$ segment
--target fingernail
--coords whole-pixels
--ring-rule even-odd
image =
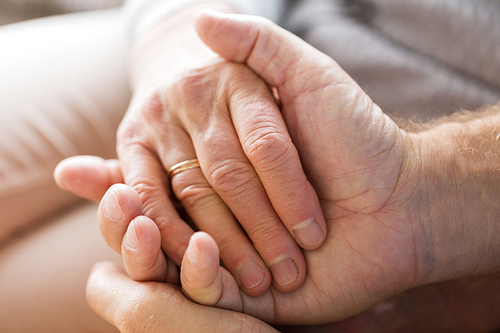
[[[104,209],[107,216],[110,220],[116,221],[120,220],[124,217],[124,213],[122,211],[120,206],[116,195],[113,191],[114,190],[110,190],[110,191],[106,197],[104,203]]]
[[[184,251],[185,254],[190,261],[197,262],[202,258],[202,253],[197,245],[190,242],[190,246],[186,249]]]
[[[238,269],[237,274],[238,278],[241,283],[246,289],[250,289],[255,287],[259,285],[264,279],[264,271],[261,266],[260,266],[254,261],[247,261],[242,263]]]
[[[285,286],[290,284],[294,282],[297,278],[299,273],[298,268],[293,260],[289,257],[280,258],[279,261],[271,265],[270,268],[274,279],[277,284],[281,286]]]
[[[136,229],[135,221],[132,221],[129,226],[126,233],[125,238],[125,246],[130,249],[135,250],[139,248],[140,244],[140,243],[137,236]]]
[[[317,245],[320,244],[323,239],[324,235],[323,230],[317,222],[315,218],[310,219],[305,221],[297,225],[293,228],[293,232],[297,240],[301,246],[309,248],[313,248]]]

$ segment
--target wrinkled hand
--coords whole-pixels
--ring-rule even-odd
[[[498,228],[497,211],[498,188],[490,185],[497,180],[497,153],[493,159],[488,149],[478,155],[479,159],[490,156],[491,164],[476,163],[463,157],[461,140],[477,141],[494,149],[498,146],[498,135],[495,126],[486,126],[490,121],[498,121],[498,111],[493,112],[491,117],[457,127],[455,123],[418,134],[408,134],[387,117],[333,60],[296,37],[266,20],[236,15],[231,16],[205,13],[198,22],[197,30],[206,44],[228,60],[245,63],[270,85],[277,87],[282,103],[283,115],[307,173],[320,198],[330,232],[324,246],[317,252],[306,253],[308,275],[302,287],[294,293],[271,292],[272,302],[264,295],[259,299],[235,296],[234,309],[241,304],[247,313],[252,313],[252,305],[257,317],[276,322],[290,321],[298,323],[346,318],[391,296],[414,287],[466,276],[498,272]],[[275,318],[262,317],[258,307],[270,304]],[[472,142],[468,144],[472,151],[479,150]],[[475,200],[480,190],[485,199]]]
[[[427,161],[425,155],[435,146],[434,137],[426,133],[420,136],[408,134],[387,117],[334,61],[291,34],[262,19],[243,16],[226,16],[206,12],[198,21],[198,32],[207,45],[229,60],[245,63],[271,86],[277,87],[282,104],[282,112],[307,174],[319,196],[329,229],[328,238],[319,250],[305,253],[308,271],[304,284],[295,292],[285,293],[272,288],[260,297],[250,297],[240,293],[235,280],[222,268],[218,266],[216,244],[206,235],[194,239],[203,243],[204,251],[187,252],[183,262],[182,285],[187,295],[201,304],[213,305],[247,313],[272,323],[293,324],[325,323],[350,317],[370,308],[388,298],[414,287],[480,272],[493,268],[488,261],[480,271],[474,269],[474,261],[465,260],[458,265],[455,259],[458,239],[463,235],[462,225],[446,220],[436,223],[426,215],[429,211],[429,199],[448,195],[449,175],[437,167],[428,169],[435,161]],[[207,263],[202,274],[186,274],[195,271],[197,261]],[[133,198],[135,194],[131,188],[122,188],[124,198]],[[471,242],[459,244],[461,252],[476,244],[474,236]],[[434,243],[436,235],[440,235],[440,243]],[[117,239],[124,235],[117,232]],[[208,279],[196,279],[201,275]]]
[[[204,14],[198,22],[198,32],[207,45],[231,61],[244,62],[270,85],[278,88],[284,118],[308,175],[319,196],[329,229],[328,237],[321,249],[305,253],[308,269],[304,283],[296,292],[285,293],[273,288],[259,297],[249,297],[238,292],[237,283],[226,271],[218,266],[218,261],[206,257],[217,250],[199,252],[207,263],[206,272],[195,275],[212,277],[210,293],[206,292],[206,284],[190,286],[189,275],[184,273],[183,288],[190,297],[202,304],[219,306],[246,313],[269,322],[292,324],[325,323],[346,318],[361,312],[389,297],[414,286],[425,267],[420,257],[421,239],[414,226],[417,214],[412,197],[412,168],[406,161],[412,153],[406,133],[399,129],[335,62],[296,37],[265,20],[240,16],[220,16]],[[115,248],[120,247],[126,228],[120,227],[106,215],[105,205],[101,205],[99,215],[105,230],[104,237]],[[122,211],[126,212],[126,201],[140,200],[134,192],[135,188],[120,185],[111,188],[102,203],[112,197],[117,198]],[[136,246],[121,249],[125,261],[141,248]],[[140,234],[147,235],[146,228],[128,228],[136,233],[131,239],[139,239],[138,244],[142,244]],[[134,214],[126,213],[119,225],[127,226]],[[190,255],[186,253],[182,270],[189,271]],[[151,255],[147,260],[152,268],[157,258]],[[142,217],[134,220],[131,226],[144,222]],[[160,271],[149,272],[158,278],[163,278]],[[129,273],[135,269],[132,265],[127,265]],[[162,238],[162,243],[169,242],[172,238]],[[139,167],[137,173],[149,174]]]
[[[348,317],[376,305],[363,313],[346,321],[315,328],[317,332],[327,331],[350,332],[396,332],[402,329],[420,329],[422,321],[430,320],[424,328],[439,331],[462,329],[481,332],[499,326],[495,313],[500,294],[496,276],[449,282],[417,288],[397,295],[378,305],[379,301],[406,289],[460,275],[461,267],[433,265],[432,258],[441,264],[446,261],[423,231],[439,234],[444,231],[456,239],[455,225],[429,225],[421,216],[414,197],[420,195],[415,184],[417,168],[409,162],[422,163],[417,150],[413,151],[406,133],[397,128],[332,61],[289,34],[264,21],[243,17],[219,17],[214,14],[205,14],[199,21],[200,32],[207,44],[230,59],[244,61],[271,84],[278,86],[283,102],[285,118],[302,155],[315,158],[304,160],[308,173],[319,192],[330,230],[326,244],[318,251],[307,253],[308,274],[304,285],[297,291],[286,294],[273,289],[261,297],[249,297],[240,293],[232,276],[218,265],[218,247],[208,234],[200,233],[192,237],[186,252],[181,273],[182,286],[187,295],[201,303],[249,313],[272,322],[285,323],[319,323]],[[89,300],[98,313],[119,327],[132,327],[139,329],[147,324],[155,324],[158,332],[181,313],[155,305],[180,300],[190,308],[189,315],[212,310],[194,305],[181,296],[178,288],[175,297],[157,290],[172,287],[162,283],[136,284],[124,294],[112,288],[113,275],[98,266],[88,283]],[[146,217],[135,217],[134,208],[140,206],[140,198],[131,187],[116,185],[114,191],[120,207],[125,213],[119,225],[101,216],[108,242],[123,247],[122,254],[130,272],[145,279],[170,280],[163,270],[147,270],[143,267],[154,267],[160,247],[159,232],[155,224]],[[245,319],[238,314],[213,310],[212,325],[224,320],[227,329]],[[266,329],[248,317],[251,329]],[[421,185],[428,195],[431,188],[420,176]],[[444,236],[442,247],[455,249]],[[477,312],[469,310],[475,302],[482,305]],[[127,246],[126,239],[136,240],[135,246]],[[208,323],[205,316],[199,314],[202,324]],[[107,284],[98,282],[109,277]],[[126,320],[133,314],[134,321]]]
[[[141,195],[142,213],[152,219],[160,229],[163,252],[179,266],[193,229],[177,214],[173,201],[179,200],[198,229],[210,233],[221,249],[222,261],[244,291],[252,295],[259,295],[267,290],[272,279],[276,288],[283,291],[294,290],[302,284],[306,274],[306,266],[301,249],[314,250],[325,241],[326,227],[317,195],[303,172],[300,160],[272,93],[267,84],[246,66],[227,61],[210,51],[197,37],[192,20],[195,9],[189,9],[175,16],[149,33],[138,42],[132,57],[132,79],[134,83],[134,98],[118,132],[117,148],[123,180]],[[175,164],[197,157],[202,167],[185,171],[168,179],[166,171]],[[62,187],[82,194],[82,180],[75,180],[76,186],[70,187],[76,176],[60,171],[68,165],[64,163],[57,173]],[[88,164],[78,172],[73,159],[73,172],[81,175]],[[103,203],[112,204],[110,199]]]
[[[317,251],[305,254],[309,272],[302,287],[294,293],[283,293],[273,290],[258,298],[234,296],[233,309],[244,308],[246,312],[270,322],[298,324],[328,322],[352,316],[393,295],[408,289],[419,283],[426,266],[421,254],[423,240],[415,225],[418,218],[413,190],[414,165],[410,163],[414,153],[409,138],[359,87],[334,61],[290,33],[265,20],[243,16],[219,16],[214,13],[202,15],[196,28],[206,44],[228,60],[245,63],[271,86],[277,87],[282,105],[282,112],[292,138],[299,151],[302,163],[320,199],[329,230],[327,239],[323,247]]]

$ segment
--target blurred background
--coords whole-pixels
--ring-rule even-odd
[[[123,2],[123,0],[0,0],[0,25],[11,23],[34,18],[65,13],[89,10],[111,8],[120,6]]]

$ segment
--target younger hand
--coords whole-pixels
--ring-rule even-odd
[[[500,320],[496,314],[500,309],[500,287],[498,275],[446,282],[414,289],[395,296],[352,318],[339,322],[316,326],[295,326],[278,327],[282,332],[353,333],[369,332],[374,333],[423,332],[491,332],[500,327]],[[88,299],[95,311],[123,332],[135,332],[147,327],[149,332],[189,331],[194,332],[229,332],[233,330],[269,331],[270,327],[252,317],[229,311],[204,307],[185,298],[174,280],[173,285],[159,282],[135,283],[114,265],[101,263],[94,268],[87,286]],[[184,259],[181,274],[182,284],[184,293],[204,304],[212,304],[223,309],[231,309],[241,312],[227,296],[238,294],[238,288],[229,273],[218,266],[218,250],[216,244],[206,233],[196,233],[191,240]],[[149,249],[147,218],[140,217],[135,220],[142,226],[139,237],[140,242],[145,245],[134,250],[124,252],[124,260],[135,268],[135,275],[140,269],[137,263],[148,257],[153,258]],[[142,275],[149,282],[157,277]],[[196,316],[197,320],[193,323],[189,316]],[[150,231],[154,235],[154,226],[152,222]],[[125,238],[129,237],[130,229]],[[142,273],[149,272],[143,269]]]

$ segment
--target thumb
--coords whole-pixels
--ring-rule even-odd
[[[228,60],[246,64],[272,86],[279,88],[280,98],[292,98],[303,93],[305,88],[307,90],[325,87],[334,82],[338,84],[348,83],[351,89],[358,88],[356,83],[344,72],[336,62],[295,35],[262,17],[236,14],[225,14],[209,10],[204,10],[199,13],[196,22],[196,29],[203,42],[215,52]]]
[[[196,28],[200,37],[207,46],[230,61],[244,63],[271,85],[278,90],[284,118],[305,169],[319,196],[333,201],[337,201],[369,194],[376,198],[370,208],[377,209],[386,201],[386,196],[394,182],[394,175],[398,175],[403,158],[401,135],[398,127],[370,98],[344,70],[331,58],[296,36],[264,18],[234,14],[223,14],[210,11],[202,11],[196,19]]]
[[[184,294],[202,305],[213,306],[235,311],[242,311],[242,301],[237,283],[228,271],[219,266],[219,251],[216,243],[211,236],[203,232],[198,232],[192,235],[185,253],[181,268],[181,282]]]

